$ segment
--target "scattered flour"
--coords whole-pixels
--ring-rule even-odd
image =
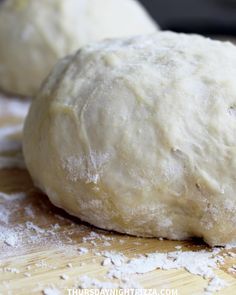
[[[29,221],[26,222],[26,227],[27,229],[35,231],[37,234],[43,234],[47,231],[44,229],[43,229]]]
[[[20,273],[19,269],[15,268],[8,267],[4,267],[3,270],[4,272],[8,272],[18,274]]]
[[[111,263],[116,266],[121,266],[124,262],[125,260],[125,256],[121,253],[116,252],[112,251],[108,252],[110,251],[104,251],[100,253],[102,254],[101,255],[109,259],[110,259]]]
[[[111,265],[111,259],[109,258],[107,258],[102,261],[102,265],[105,266]]]
[[[229,252],[226,254],[230,257],[236,258],[236,253],[230,252]]]
[[[24,276],[27,277],[31,277],[31,274],[29,273],[24,273]]]
[[[20,140],[15,139],[16,135],[21,134],[23,129],[23,121],[28,111],[29,107],[29,102],[17,100],[13,100],[9,98],[4,98],[0,95],[0,118],[8,117],[13,117],[19,121],[18,123],[13,123],[6,125],[1,126],[0,131],[0,169],[7,168],[17,168],[24,169],[25,165],[22,154],[21,149],[22,151]]]
[[[23,215],[21,215],[21,222],[14,222],[15,218],[20,210],[24,207],[27,200],[27,195],[23,193],[8,194],[4,193],[0,193],[0,258],[11,256],[13,252],[17,254],[24,253],[26,248],[43,245],[48,247],[53,246],[59,248],[66,248],[67,255],[77,252],[78,247],[76,243],[71,240],[70,236],[83,231],[79,226],[70,231],[61,231],[61,226],[57,223],[52,223],[42,227],[28,219],[36,214],[30,204],[24,208],[30,208],[30,210],[23,210]]]
[[[86,243],[90,242],[90,243],[95,240],[101,240],[99,241],[103,240],[105,242],[111,241],[114,239],[111,237],[107,236],[103,234],[99,234],[93,231],[91,231],[89,235],[85,237],[83,237],[83,242]]]
[[[9,209],[5,208],[6,207],[0,204],[0,222],[7,224],[8,224],[9,221],[10,211]]]
[[[30,102],[25,100],[21,100],[13,99],[6,98],[0,95],[0,104],[1,106],[0,111],[0,115],[1,117],[6,116],[13,116],[23,118],[27,115],[30,104]]]
[[[43,294],[46,295],[61,295],[62,294],[60,290],[55,288],[47,287],[49,288],[45,288],[43,291]]]
[[[219,255],[221,248],[217,248],[212,251],[200,250],[202,251],[181,251],[181,246],[176,246],[177,251],[165,253],[151,253],[146,255],[142,255],[135,258],[130,259],[120,252],[110,251],[100,251],[98,246],[95,253],[94,249],[90,252],[105,259],[100,264],[107,268],[107,273],[103,281],[85,276],[80,277],[79,287],[84,288],[133,288],[143,288],[136,280],[139,275],[147,273],[157,269],[167,270],[170,269],[184,269],[191,273],[202,277],[209,280],[209,284],[205,290],[206,295],[210,294],[219,290],[227,285],[224,281],[219,278],[213,273],[218,264],[224,263],[224,257]],[[57,231],[60,231],[61,227],[58,223],[53,224],[47,229],[29,220],[14,226],[8,226],[4,225],[10,217],[10,213],[8,210],[7,213],[1,214],[3,222],[3,225],[0,224],[0,242],[3,241],[9,248],[16,248],[25,241],[27,244],[34,243],[38,244],[45,240],[46,241],[51,240],[52,244],[60,242],[60,236],[57,236]],[[83,237],[83,242],[87,243],[99,241],[102,247],[105,242],[113,239],[103,234],[103,231],[99,232],[92,231]],[[27,195],[23,193],[19,193],[8,195],[4,193],[0,193],[0,199],[7,204],[19,204],[24,201]],[[50,265],[42,260],[35,264],[36,267],[44,269],[56,269],[55,265]],[[90,250],[85,247],[79,247],[74,246],[75,252],[82,254],[87,254]],[[27,210],[24,210],[26,217],[35,216],[33,208],[28,205]],[[43,294],[61,294],[49,292],[59,292],[54,288],[45,288]],[[71,230],[66,231],[66,234],[74,234],[76,228],[76,224],[71,224]],[[63,274],[59,277],[63,280],[68,280],[69,276],[67,274]],[[14,273],[19,273],[13,268],[3,270]],[[230,250],[226,256],[234,257],[235,253]],[[113,278],[118,279],[118,283],[111,282]],[[66,252],[69,252],[69,245],[65,245]],[[67,267],[72,268],[72,264],[68,262]],[[5,212],[0,206],[0,213]],[[29,276],[29,273],[23,273],[24,276]],[[65,219],[58,219],[62,223]],[[16,209],[20,207],[16,206]],[[232,271],[235,269],[232,267]]]
[[[210,281],[208,285],[205,289],[204,295],[209,295],[213,293],[213,292],[217,292],[224,288],[228,286],[228,285],[225,281],[221,279],[216,276],[214,276]]]
[[[115,283],[110,281],[101,281],[97,279],[92,278],[86,275],[80,277],[80,281],[79,286],[81,289],[93,288],[102,290],[105,289],[118,289],[116,288],[123,289],[141,289],[142,287],[138,282],[133,279],[132,280],[128,279],[130,278],[121,280],[119,283]]]
[[[0,192],[0,199],[2,199],[6,201],[19,201],[27,197],[27,196],[24,192],[14,193],[7,194],[2,192]]]
[[[78,248],[78,250],[80,255],[87,254],[89,252],[87,248],[82,247]]]
[[[14,247],[17,245],[18,241],[18,240],[17,236],[13,235],[10,235],[10,236],[6,238],[4,242],[8,245]]]
[[[38,268],[45,269],[53,270],[56,269],[56,266],[48,263],[44,260],[42,260],[36,263],[35,262],[35,266]]]
[[[119,286],[118,284],[110,282],[102,282],[96,279],[91,278],[85,275],[80,277],[80,282],[79,287],[83,289],[91,288],[106,289],[104,288],[111,289],[118,288]]]
[[[64,280],[68,280],[69,278],[70,277],[66,274],[63,274],[59,277]]]
[[[214,277],[213,269],[217,267],[218,257],[214,256],[212,252],[201,250],[203,251],[195,252],[191,251],[183,252],[179,251],[175,252],[161,253],[151,253],[146,256],[142,256],[138,258],[131,259],[124,263],[119,266],[115,265],[114,267],[109,270],[109,277],[122,278],[128,275],[137,274],[142,274],[158,269],[168,270],[169,269],[179,269],[183,268],[192,274],[199,275],[205,278],[210,278]]]
[[[127,258],[123,253],[111,251],[98,251],[100,245],[103,247],[110,247],[114,238],[102,233],[104,231],[90,231],[82,240],[83,244],[90,244],[94,247],[92,253],[104,259],[100,264],[108,269],[103,282],[85,275],[79,278],[79,288],[96,288],[100,289],[109,288],[143,288],[135,279],[141,275],[159,269],[163,270],[176,269],[184,269],[190,273],[202,277],[210,281],[204,291],[206,295],[216,292],[227,286],[226,282],[219,278],[214,272],[218,265],[224,263],[224,258],[219,255],[221,249],[214,249],[210,251],[203,250],[199,251],[181,251],[182,246],[175,246],[176,251],[165,253],[152,253],[134,258]],[[80,247],[74,242],[70,236],[78,235],[75,233],[83,231],[83,225],[77,226],[71,222],[71,228],[62,233],[60,223],[67,219],[59,215],[54,214],[54,218],[60,221],[44,227],[45,223],[37,224],[31,221],[39,214],[35,212],[31,204],[24,204],[24,221],[21,223],[11,223],[12,219],[22,206],[21,202],[25,202],[27,195],[21,192],[12,194],[8,194],[0,192],[0,247],[1,245],[0,257],[4,257],[4,253],[11,255],[14,250],[24,249],[24,245],[51,245],[64,248],[66,253],[80,254],[86,254],[89,252],[88,248]],[[20,141],[14,139],[15,135],[19,135],[22,131],[23,126],[22,123],[14,124],[0,128],[0,168],[25,168],[22,154]],[[26,116],[29,106],[29,102],[21,101],[11,101],[0,96],[0,117],[11,115],[22,119]],[[57,295],[62,294],[60,290],[53,286],[44,288],[43,295]],[[33,266],[44,269],[57,269],[54,265],[48,264],[42,259]],[[0,271],[15,274],[21,272],[16,268],[6,267],[2,267]],[[96,164],[98,170],[101,168],[106,158],[106,157]],[[223,256],[235,258],[236,254],[230,251]],[[236,265],[234,265],[227,270],[235,274],[236,271]],[[66,273],[59,276],[63,280],[68,280],[69,276]],[[92,175],[91,181],[96,183],[97,180],[96,175]],[[22,272],[26,278],[32,275],[28,272]],[[227,245],[226,250],[236,247],[236,245]],[[125,243],[124,239],[119,239],[120,246]],[[72,263],[68,263],[66,267],[73,268]],[[115,278],[119,283],[110,281]],[[135,242],[134,245],[140,245],[140,242]],[[28,266],[26,271],[30,271],[31,267]],[[69,168],[73,170],[74,169],[70,164]],[[89,228],[85,226],[86,232]],[[97,261],[93,258],[94,264]],[[92,160],[90,165],[94,164]],[[82,262],[80,266],[85,265]]]
[[[236,242],[234,243],[232,243],[225,246],[225,249],[228,250],[235,248],[236,248]]]
[[[137,258],[129,259],[122,254],[118,253],[105,251],[100,254],[107,258],[102,263],[103,266],[110,266],[112,261],[112,266],[108,270],[107,277],[111,279],[114,278],[121,280],[125,280],[128,276],[130,283],[132,280],[132,275],[138,275],[147,273],[159,269],[163,270],[178,269],[184,269],[192,274],[201,276],[205,279],[209,279],[209,284],[205,290],[205,294],[211,294],[211,292],[215,292],[227,286],[227,283],[215,275],[213,269],[217,268],[218,263],[222,264],[224,260],[222,256],[217,255],[220,251],[220,249],[214,249],[212,252],[204,250],[193,252],[195,251],[185,251],[187,252],[178,251],[163,253],[152,253],[145,256],[141,256]],[[87,283],[92,281],[86,279]]]
[[[175,249],[179,250],[183,247],[179,245],[174,247],[176,248]]]
[[[33,209],[32,206],[33,205],[28,205],[28,206],[24,208],[25,215],[26,215],[31,218],[34,219],[35,218],[35,214]]]
[[[236,265],[231,266],[233,267],[228,268],[228,272],[235,274],[236,274]]]

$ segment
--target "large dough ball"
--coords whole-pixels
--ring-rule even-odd
[[[31,108],[24,129],[24,153],[27,166],[36,185],[46,193],[54,204],[98,227],[141,236],[165,237],[171,239],[184,239],[195,236],[202,237],[211,245],[222,245],[236,240],[236,49],[233,44],[214,41],[198,36],[191,36],[166,32],[147,37],[141,37],[104,42],[88,46],[59,62],[43,86]]]
[[[0,88],[10,93],[15,93],[23,95],[33,95],[58,59],[76,50],[83,45],[91,41],[98,40],[109,37],[123,37],[135,35],[152,33],[157,30],[157,26],[151,19],[146,12],[136,0],[5,0],[0,7]]]

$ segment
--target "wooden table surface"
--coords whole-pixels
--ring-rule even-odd
[[[211,251],[202,241],[181,242],[153,239],[143,239],[100,230],[71,217],[51,204],[46,196],[37,190],[34,186],[27,171],[23,168],[5,167],[0,170],[0,213],[4,212],[0,217],[0,294],[57,294],[57,290],[64,294],[68,294],[67,288],[79,287],[79,282],[82,275],[102,281],[116,282],[115,278],[107,280],[106,274],[108,267],[101,264],[104,259],[96,254],[104,250],[120,252],[129,257],[135,257],[139,254],[145,254],[155,252],[161,252],[176,251],[176,246],[182,246],[181,250],[185,251],[205,249]],[[158,269],[140,275],[133,275],[143,288],[155,288],[159,290],[165,287],[177,289],[179,295],[190,294],[203,294],[209,280],[190,273],[183,269],[162,270]],[[6,109],[8,102],[0,100],[0,135],[5,134],[0,140],[0,158],[21,157],[21,137],[19,124],[23,123],[23,117],[16,114],[11,114],[11,111],[1,112],[1,110]],[[222,250],[225,254],[225,262],[216,269],[215,273],[229,284],[216,294],[236,294],[236,273],[227,270],[236,264],[236,258],[232,254],[236,249]],[[89,250],[85,253],[81,253],[80,246]],[[6,134],[8,126],[12,128],[12,133]],[[226,254],[230,251],[231,255]]]

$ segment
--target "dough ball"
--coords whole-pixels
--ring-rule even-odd
[[[32,96],[38,89],[42,81],[48,74],[58,59],[75,51],[83,45],[87,43],[105,38],[118,37],[126,37],[134,35],[153,33],[157,30],[157,26],[141,6],[136,0],[22,0],[4,0],[0,7],[0,88],[6,92],[18,94],[25,96]]]
[[[181,240],[193,237],[202,237],[209,245],[223,245],[236,240],[236,70],[236,47],[230,43],[225,43],[198,36],[163,32],[151,36],[105,41],[87,46],[75,54],[64,59],[57,64],[33,103],[26,121],[24,131],[24,153],[27,166],[36,185],[44,191],[53,203],[85,221],[102,228],[139,236],[158,237]]]

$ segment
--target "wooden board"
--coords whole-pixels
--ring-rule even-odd
[[[29,175],[25,169],[0,169],[0,192],[5,194],[0,200],[0,209],[5,210],[8,223],[0,221],[0,294],[42,294],[46,287],[56,288],[63,294],[68,294],[67,288],[72,288],[78,286],[79,278],[84,275],[103,281],[109,281],[105,276],[108,267],[100,265],[104,258],[95,254],[103,250],[122,252],[129,257],[155,252],[176,251],[176,246],[182,246],[182,251],[209,249],[202,241],[181,242],[152,239],[144,239],[132,237],[111,232],[102,231],[71,217],[63,211],[56,208],[49,202],[48,198],[37,190],[33,185]],[[196,275],[191,274],[181,268],[173,270],[155,270],[142,275],[135,275],[136,280],[140,283],[143,288],[155,288],[161,291],[162,287],[177,289],[179,295],[190,294],[203,294],[204,289],[207,285],[208,281]],[[224,264],[220,266],[215,272],[228,283],[227,287],[221,290],[218,294],[236,294],[236,273],[229,272],[228,268],[236,263],[236,258],[230,257],[226,255]],[[0,117],[0,129],[9,126],[20,123],[23,119],[7,114]],[[15,151],[4,151],[4,155],[10,156],[21,153],[20,148],[21,137],[19,133],[7,138],[17,143]],[[81,247],[85,247],[90,250],[83,255],[77,250]],[[5,241],[1,238],[1,234],[5,236]],[[236,253],[236,249],[229,251]],[[24,193],[25,197],[19,194]],[[13,235],[13,240],[9,237]]]

